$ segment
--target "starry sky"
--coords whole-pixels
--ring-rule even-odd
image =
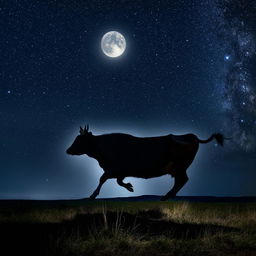
[[[89,124],[94,135],[115,132],[122,132],[140,136],[155,136],[169,134],[195,133],[200,139],[206,139],[214,132],[221,132],[232,139],[222,148],[213,143],[201,145],[195,160],[188,171],[189,181],[178,195],[256,196],[255,182],[256,176],[256,135],[255,131],[256,123],[256,2],[249,0],[220,1],[178,0],[141,1],[83,0],[48,0],[44,1],[28,0],[9,0],[1,3],[0,58],[0,198],[52,199],[66,199],[88,197],[96,187],[102,172],[96,161],[85,156],[75,157],[64,154],[78,133],[80,125]],[[148,194],[164,195],[174,183],[169,176],[146,180],[131,178],[124,180],[133,183],[135,192],[131,193],[116,184],[114,180],[107,181],[102,188],[100,197],[133,196]],[[124,54],[117,58],[110,58],[103,54],[100,45],[101,39],[107,31],[118,31],[124,36],[127,44]]]

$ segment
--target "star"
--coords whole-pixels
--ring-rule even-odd
[[[224,59],[225,57],[225,61],[226,59],[227,61],[231,58],[230,57],[229,55],[225,55]]]

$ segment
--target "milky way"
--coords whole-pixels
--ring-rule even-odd
[[[226,54],[223,58],[224,66],[223,85],[222,89],[223,99],[222,109],[226,116],[226,133],[232,135],[232,141],[241,148],[246,151],[255,150],[256,146],[256,134],[255,130],[256,126],[256,93],[255,70],[255,60],[256,56],[255,52],[256,48],[255,38],[256,20],[256,1],[245,1],[237,0],[235,1],[227,1],[223,4],[219,10],[219,17],[218,21],[219,25],[219,34],[224,43],[223,43]]]

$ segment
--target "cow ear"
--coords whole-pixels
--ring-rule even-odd
[[[82,135],[84,134],[84,131],[82,127],[80,125],[80,132],[79,130],[81,136]]]

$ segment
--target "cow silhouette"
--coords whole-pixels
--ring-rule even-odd
[[[200,140],[195,134],[175,135],[171,134],[157,137],[136,137],[128,134],[118,133],[106,134],[94,136],[89,130],[88,124],[84,129],[80,126],[80,135],[78,135],[71,146],[67,149],[66,153],[70,155],[81,155],[85,154],[97,160],[99,164],[105,173],[100,177],[99,184],[89,199],[95,199],[99,193],[102,186],[105,181],[112,178],[116,178],[119,185],[127,189],[128,191],[133,192],[133,188],[132,184],[122,182],[125,177],[151,178],[169,174],[175,178],[174,187],[160,200],[165,200],[176,195],[179,190],[183,187],[188,180],[186,171],[193,161],[197,152],[199,147],[199,143],[208,143],[214,139],[223,147],[224,138],[222,134],[218,133],[213,134],[206,140]]]

